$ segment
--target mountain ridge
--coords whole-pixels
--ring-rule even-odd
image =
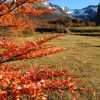
[[[86,26],[84,25],[89,26],[87,25],[91,26],[96,24],[93,22],[93,23],[87,20],[79,18],[81,17],[79,16],[78,18],[73,16],[72,15],[72,14],[74,10],[67,7],[61,7],[58,5],[53,4],[51,3],[45,2],[41,4],[37,3],[33,6],[37,9],[56,9],[52,12],[54,13],[41,14],[43,15],[37,16],[31,16],[31,19],[34,20],[34,21],[38,27],[61,27],[66,26],[64,27],[71,26]],[[87,10],[87,8],[83,8],[86,10]],[[87,7],[90,8],[92,7]]]
[[[52,8],[56,8],[58,10],[62,11],[67,14],[67,16],[75,18],[78,18],[82,20],[95,21],[96,20],[96,16],[98,7],[98,5],[90,5],[81,9],[71,9],[65,6],[66,7],[61,7],[57,5],[50,3],[48,3],[48,7],[49,6]]]
[[[72,11],[74,12],[69,15],[73,17],[75,18],[78,18],[84,20],[95,21],[96,20],[96,16],[98,7],[97,5],[90,5],[82,9],[76,9]]]

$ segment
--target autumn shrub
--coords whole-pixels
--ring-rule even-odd
[[[19,35],[20,36],[30,36],[34,34],[35,34],[35,26],[33,22],[32,24],[28,24],[30,25],[24,29],[20,30]]]
[[[50,8],[45,9],[41,9],[43,10],[39,9],[33,8],[33,6],[37,1],[39,2],[43,2],[43,0],[11,0],[11,2],[5,1],[7,0],[3,0],[1,1],[0,10],[0,27],[4,27],[13,28],[14,33],[16,33],[19,35],[18,33],[21,33],[24,29],[24,31],[26,30],[27,35],[28,33],[30,34],[34,33],[34,26],[35,26],[33,22],[29,19],[28,20],[28,15],[33,14],[31,15],[38,16],[45,13],[49,13],[53,11],[53,9],[48,9]],[[16,32],[15,31],[16,29]]]
[[[94,95],[95,93],[95,91],[91,89],[79,86],[79,82],[81,82],[81,80],[77,79],[79,78],[75,76],[70,74],[68,70],[57,70],[44,66],[37,71],[36,70],[34,67],[32,67],[25,72],[26,73],[21,74],[21,71],[17,69],[18,70],[14,70],[9,67],[11,66],[3,65],[0,68],[0,99],[3,100],[8,100],[12,99],[13,100],[19,100],[25,96],[29,96],[29,99],[32,100],[47,100],[48,97],[47,92],[51,93],[54,92],[58,92],[63,93],[65,91],[69,91],[73,96],[73,100],[75,100],[79,94],[79,91],[88,91],[93,93]]]

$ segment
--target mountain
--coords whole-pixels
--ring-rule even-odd
[[[43,14],[39,16],[35,16],[31,15],[29,16],[34,22],[37,28],[38,27],[64,27],[69,26],[67,27],[72,26],[70,27],[75,26],[83,26],[88,25],[86,26],[91,25],[92,25],[92,23],[88,22],[90,21],[79,20],[82,19],[83,19],[82,15],[87,15],[83,13],[88,13],[90,16],[90,17],[85,16],[84,18],[84,19],[86,20],[85,18],[87,18],[87,20],[91,20],[90,19],[91,15],[90,15],[91,11],[90,10],[91,6],[90,6],[86,8],[81,9],[83,10],[79,9],[81,10],[74,9],[76,10],[70,9],[67,7],[61,7],[57,5],[51,3],[43,2],[45,3],[36,2],[33,6],[34,8],[39,9],[53,9],[51,8],[56,9],[52,12],[54,13],[49,13]],[[94,22],[93,24],[94,25]]]
[[[49,13],[43,14],[39,16],[35,16],[31,15],[29,16],[31,20],[32,19],[33,20],[36,26],[41,27],[51,27],[52,26],[57,27],[58,24],[59,27],[59,23],[61,26],[60,26],[61,28],[62,24],[66,18],[69,19],[69,15],[67,14],[65,10],[63,10],[63,8],[57,5],[55,5],[51,3],[43,2],[44,3],[36,2],[33,6],[34,8],[39,9],[56,9],[52,12],[54,13]],[[57,21],[53,23],[52,22],[54,21]],[[61,22],[58,23],[58,22],[59,20]],[[57,22],[57,24],[54,23],[56,23]]]
[[[67,7],[60,7],[60,6],[47,2],[49,3],[45,2],[43,3],[39,4],[41,3],[37,3],[34,5],[36,8],[40,8],[41,10],[41,6],[43,8],[50,8],[48,9],[54,8],[55,10],[53,14],[45,14],[40,16],[41,19],[43,20],[44,15],[49,21],[49,19],[53,19],[58,18],[56,19],[68,17],[73,18],[77,18],[82,20],[95,21],[96,20],[96,16],[98,7],[97,5],[90,5],[87,7],[80,9],[71,9]]]
[[[96,20],[96,16],[98,7],[97,5],[89,5],[89,6],[82,9],[74,9],[72,13],[70,13],[70,17],[71,16],[75,18],[83,19],[84,20],[95,21]]]
[[[73,10],[67,7],[64,7],[63,10],[69,15],[73,13]]]
[[[37,17],[37,16],[35,17],[43,20],[47,19],[45,20],[49,20],[53,19],[51,20],[56,19],[62,19],[67,17],[68,15],[65,10],[63,10],[60,6],[52,4],[53,3],[42,2],[44,3],[36,2],[33,6],[34,8],[39,9],[56,9],[52,12],[54,13],[50,13],[46,14],[48,13],[44,14],[43,14]]]
[[[63,17],[67,17],[65,16],[72,18],[70,17],[74,18],[83,19],[81,20],[95,21],[96,20],[96,16],[98,7],[97,5],[90,5],[87,7],[80,9],[71,9],[67,7],[61,7],[57,5],[55,5],[51,3],[46,3],[44,4],[50,8],[54,8],[57,9],[53,12],[57,15],[57,14]]]

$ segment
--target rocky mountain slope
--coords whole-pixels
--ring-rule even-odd
[[[81,9],[74,9],[74,10],[67,7],[61,7],[57,5],[50,3],[44,2],[46,3],[38,3],[37,1],[37,3],[33,5],[36,9],[48,9],[46,8],[50,9],[54,8],[55,10],[54,9],[53,13],[41,14],[43,15],[37,16],[31,16],[32,20],[34,20],[36,26],[37,24],[39,28],[39,26],[42,27],[48,27],[46,26],[50,27],[52,26],[54,27],[71,26],[81,26],[88,25],[86,26],[90,25],[91,27],[91,23],[88,21],[94,21],[96,16],[97,10],[97,6],[89,6],[85,8]],[[86,21],[85,22],[80,20],[80,19],[84,20],[88,20]]]
[[[65,10],[64,10],[59,6],[58,5],[55,5],[51,3],[46,3],[46,2],[45,3],[39,3],[37,2],[36,4],[33,5],[34,8],[36,8],[36,9],[56,9],[53,11],[53,13],[45,14],[39,16],[38,17],[36,16],[36,18],[39,18],[39,19],[45,20],[46,19],[46,20],[53,20],[53,19],[63,19],[63,18],[66,18],[68,15]],[[35,16],[34,17],[35,17]]]
[[[89,6],[82,9],[71,9],[67,7],[61,7],[57,5],[55,5],[51,3],[45,3],[46,6],[50,8],[55,8],[55,10],[56,8],[55,13],[59,15],[59,14],[64,17],[65,16],[73,17],[74,18],[78,18],[84,20],[95,21],[98,7],[97,5],[89,5]]]
[[[70,13],[70,17],[71,16],[75,18],[80,18],[80,19],[93,21],[97,18],[96,17],[98,6],[96,5],[89,5],[89,6],[82,9],[76,9],[72,11],[74,12]]]

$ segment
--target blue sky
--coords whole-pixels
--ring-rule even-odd
[[[78,9],[86,7],[89,5],[98,5],[96,4],[100,3],[100,0],[49,0],[50,3],[51,1],[51,3],[59,5],[63,7],[66,6],[72,9],[74,9],[78,8]]]

